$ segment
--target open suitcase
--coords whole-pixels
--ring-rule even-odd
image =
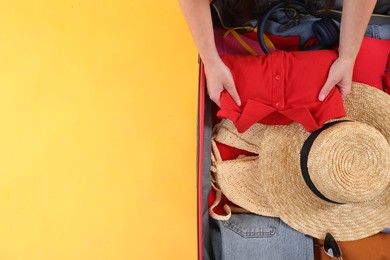
[[[197,195],[198,201],[197,205],[198,223],[198,260],[204,260],[215,259],[212,249],[210,234],[210,227],[209,204],[208,200],[211,187],[210,173],[211,159],[211,142],[213,126],[216,111],[216,107],[208,97],[206,93],[206,81],[202,62],[199,59],[199,81],[198,104],[198,114],[197,118],[198,122],[197,143]],[[377,250],[388,251],[385,258],[380,259],[390,259],[390,246],[388,244],[383,244],[384,238],[388,243],[390,234],[383,234],[383,237],[381,237],[376,240],[371,241],[368,243],[379,243],[380,246],[387,245],[389,246],[388,248],[380,248]],[[318,255],[318,251],[317,251],[314,259],[329,259]],[[360,244],[356,242],[356,247],[364,245],[364,240]],[[260,255],[258,259],[264,259]]]
[[[209,232],[208,196],[211,184],[210,178],[211,154],[211,137],[212,133],[211,106],[212,106],[211,101],[206,95],[206,84],[203,66],[200,60],[199,65],[199,81],[198,104],[198,114],[197,151],[197,194],[198,202],[197,206],[198,218],[198,259],[203,260],[213,259],[211,254],[212,254]]]

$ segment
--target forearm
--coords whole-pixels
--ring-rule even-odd
[[[201,58],[205,64],[211,64],[218,60],[219,58],[215,43],[211,16],[209,0],[179,0],[182,11],[190,30],[196,46],[198,50],[199,54]]]
[[[375,6],[376,0],[343,0],[343,12],[341,22],[340,34],[339,57],[348,60],[354,64],[357,55],[360,48],[361,43],[371,15]]]

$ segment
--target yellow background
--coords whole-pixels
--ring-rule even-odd
[[[124,0],[6,0],[1,2],[0,15],[0,260],[53,260],[70,259],[74,260],[123,259],[196,259],[197,252],[196,221],[196,125],[197,93],[197,54],[188,30],[176,1]]]

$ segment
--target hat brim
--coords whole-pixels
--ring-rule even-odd
[[[344,101],[344,105],[347,115],[344,119],[361,122],[365,123],[378,129],[385,137],[390,144],[390,95],[371,86],[361,83],[352,83],[351,93],[346,97]]]
[[[261,175],[259,175],[257,171],[258,165],[258,156],[251,156],[238,159],[220,162],[216,164],[217,173],[215,177],[222,192],[230,201],[251,212],[261,215],[273,217],[277,216],[270,205],[268,203],[267,197],[263,189],[259,189],[255,186],[261,182]],[[244,180],[247,179],[255,180],[250,183],[242,183],[238,180]],[[247,193],[247,190],[251,190],[251,193]],[[226,194],[225,191],[229,191]]]
[[[265,190],[268,202],[273,208],[277,216],[293,228],[305,234],[318,238],[323,239],[327,232],[331,233],[337,240],[344,241],[354,240],[366,237],[379,232],[390,224],[390,191],[389,186],[381,196],[372,201],[361,203],[337,204],[325,201],[315,195],[307,186],[302,176],[300,166],[300,152],[303,143],[309,135],[300,125],[294,123],[287,127],[272,126],[267,129],[261,142],[260,151],[259,170],[262,176],[262,183],[257,183],[258,186],[262,186]],[[268,149],[271,142],[273,149]]]
[[[238,205],[251,205],[248,209],[254,213],[261,214],[263,213],[256,209],[256,205],[267,205],[262,202],[264,198],[259,199],[259,194],[264,194],[267,198],[267,204],[271,206],[274,213],[292,227],[303,233],[322,239],[325,237],[326,232],[332,233],[337,240],[344,241],[354,240],[366,237],[381,231],[390,224],[390,186],[381,197],[367,203],[347,204],[335,204],[324,201],[312,193],[307,187],[300,172],[299,155],[302,144],[310,134],[299,125],[295,123],[285,126],[277,126],[259,127],[257,124],[241,135],[236,132],[230,123],[225,123],[229,129],[222,129],[230,132],[230,137],[221,138],[222,142],[229,145],[233,143],[235,147],[248,150],[255,150],[259,149],[259,164],[258,173],[261,177],[254,176],[250,173],[224,177],[219,180],[224,188],[223,193],[229,198],[230,194],[243,194],[234,196],[234,202]],[[353,83],[351,92],[344,101],[347,116],[343,118],[368,124],[378,129],[390,144],[390,96],[382,91],[361,83]]]
[[[216,171],[215,178],[223,194],[232,202],[244,209],[256,214],[273,217],[276,216],[272,208],[268,203],[266,195],[264,193],[264,189],[260,189],[254,185],[261,183],[261,175],[258,174],[258,156],[247,156],[231,160],[222,161],[217,146],[213,144],[213,152],[216,158],[215,162]],[[257,124],[247,131],[243,133],[239,133],[230,120],[223,120],[216,127],[217,133],[214,137],[215,141],[243,150],[256,154],[258,154],[258,145],[249,141],[243,140],[258,140],[258,137],[266,127],[265,125]],[[247,183],[248,179],[255,179],[255,182]],[[247,193],[247,190],[251,190],[251,193]]]

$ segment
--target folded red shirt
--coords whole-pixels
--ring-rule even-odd
[[[221,106],[216,115],[220,118],[227,118],[232,120],[239,132],[243,132],[256,122],[269,125],[285,125],[295,121],[303,125],[306,130],[311,132],[321,128],[324,123],[330,119],[346,116],[341,95],[338,88],[334,88],[323,102],[318,100],[319,93],[326,80],[330,66],[338,56],[335,50],[320,50],[318,51],[304,51],[288,52],[282,51],[274,52],[266,56],[245,56],[221,55],[223,61],[231,71],[242,103],[239,107],[227,92],[223,91],[221,95]]]
[[[382,90],[382,86],[383,82],[386,78],[385,69],[386,71],[388,57],[390,53],[390,40],[381,40],[373,38],[364,37],[358,54],[355,63],[353,74],[353,81],[365,83],[374,87]]]
[[[294,51],[298,51],[300,40],[300,36],[280,36],[269,33],[265,33],[270,40],[273,44],[277,50]]]

